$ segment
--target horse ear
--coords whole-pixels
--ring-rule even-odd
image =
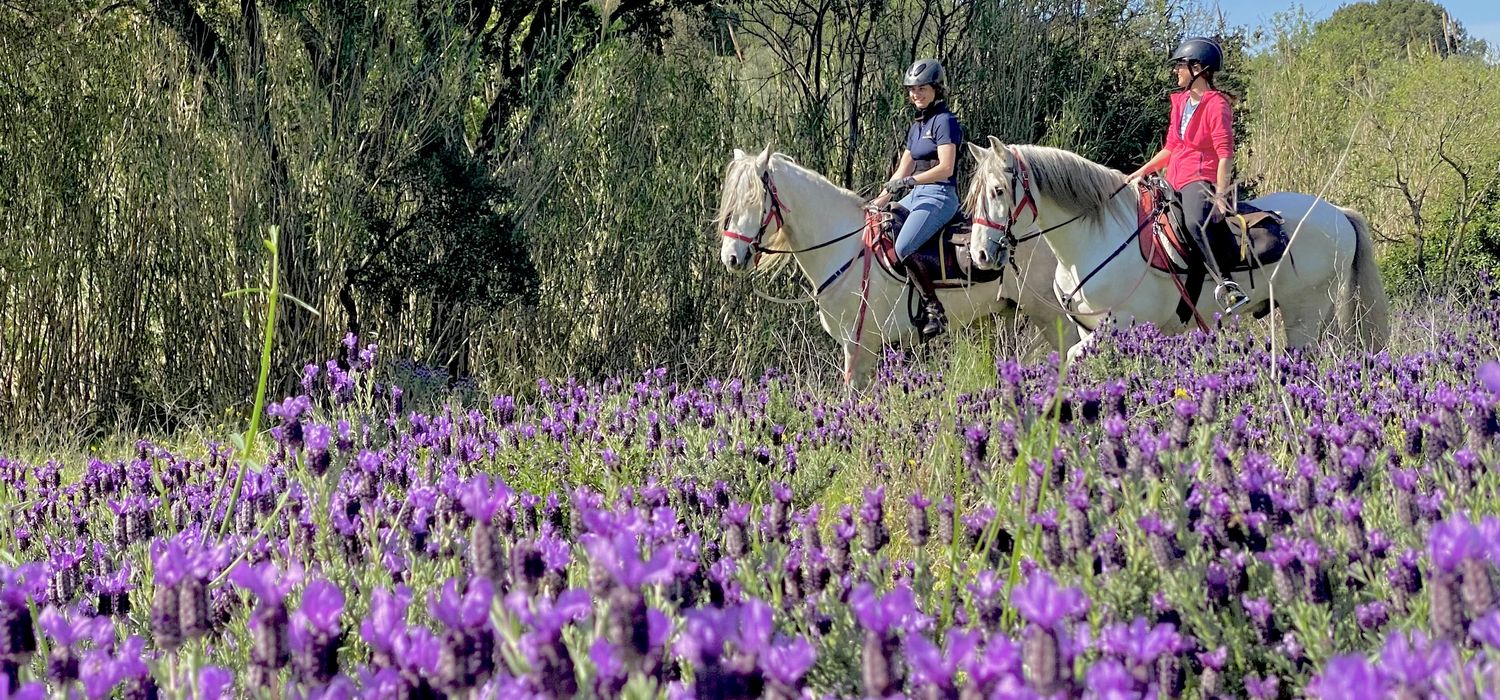
[[[735,148],[733,149],[732,158],[737,161],[746,157],[746,153],[742,149]]]
[[[971,141],[966,141],[965,143],[968,148],[971,155],[975,160],[982,161],[988,152],[982,147]]]
[[[1005,144],[992,134],[988,138],[992,149],[998,152],[1005,150]]]
[[[757,168],[763,170],[768,167],[771,155],[771,148],[769,143],[762,152],[757,156],[756,161]]]

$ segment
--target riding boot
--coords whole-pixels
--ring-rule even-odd
[[[924,304],[925,322],[919,331],[923,340],[927,340],[943,333],[946,327],[946,318],[945,311],[938,297],[934,280],[936,276],[926,261],[913,254],[904,261],[906,272],[922,296]]]
[[[1217,260],[1208,239],[1208,228],[1212,225],[1212,221],[1205,221],[1201,227],[1186,226],[1203,256],[1205,263],[1218,282],[1214,292],[1215,299],[1226,312],[1233,312],[1248,302],[1248,298]]]

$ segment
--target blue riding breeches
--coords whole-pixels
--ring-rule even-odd
[[[914,253],[958,213],[960,203],[956,189],[953,185],[925,184],[917,186],[899,202],[911,212],[896,238],[895,251],[900,260],[905,260]]]

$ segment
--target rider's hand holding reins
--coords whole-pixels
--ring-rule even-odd
[[[1213,196],[1212,201],[1211,220],[1217,222],[1235,214],[1235,208],[1231,201],[1230,192],[1225,190],[1216,190]]]
[[[893,197],[902,197],[916,186],[916,179],[912,176],[906,176],[902,177],[895,177],[888,181],[883,187],[883,191]]]

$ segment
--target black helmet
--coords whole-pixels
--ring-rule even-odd
[[[1193,37],[1185,40],[1172,55],[1168,62],[1175,63],[1181,61],[1196,62],[1200,64],[1206,69],[1217,72],[1222,69],[1222,51],[1218,43],[1215,39],[1204,37]]]
[[[904,75],[903,86],[908,87],[927,85],[945,85],[945,70],[939,61],[935,59],[919,59],[911,65]]]

